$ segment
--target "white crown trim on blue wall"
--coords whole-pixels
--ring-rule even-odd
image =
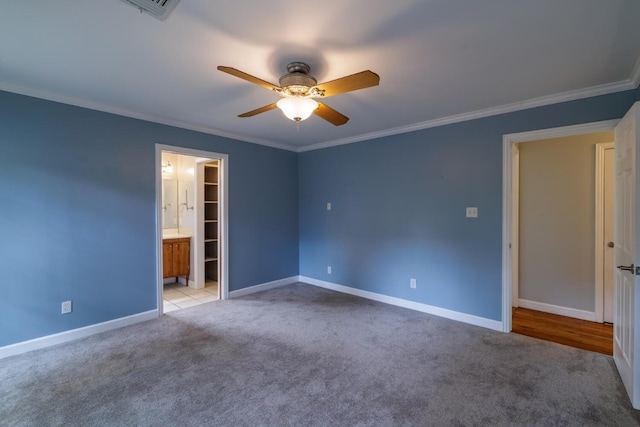
[[[639,58],[628,80],[605,84],[536,98],[528,100],[435,119],[408,125],[331,141],[327,141],[303,147],[299,147],[263,139],[250,137],[228,132],[205,126],[196,125],[181,121],[132,111],[87,100],[67,96],[39,89],[31,88],[0,81],[0,90],[62,103],[151,122],[228,138],[284,150],[298,152],[305,152],[411,132],[441,126],[544,106],[614,93],[637,88],[640,83],[640,58]]]
[[[436,127],[503,114],[575,100],[615,93],[636,88],[639,84],[630,80],[597,86],[585,89],[571,91],[553,95],[545,96],[525,101],[449,116],[410,125],[333,141],[329,141],[300,148],[297,152],[303,152],[358,142]],[[639,74],[636,80],[640,79]]]
[[[136,119],[179,128],[218,136],[251,143],[289,151],[297,151],[295,147],[263,139],[252,138],[220,130],[211,127],[196,125],[181,121],[137,112],[116,107],[79,98],[71,97],[39,89],[30,88],[0,81],[0,91],[4,91],[61,103]]]

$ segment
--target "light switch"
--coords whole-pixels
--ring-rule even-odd
[[[328,202],[327,205],[327,210],[330,211],[332,210],[332,206],[330,202]]]
[[[469,218],[477,218],[478,216],[478,208],[476,207],[467,207],[466,210],[466,217]]]

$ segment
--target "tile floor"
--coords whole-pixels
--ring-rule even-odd
[[[197,305],[204,303],[218,300],[218,287],[216,282],[207,282],[204,289],[193,289],[176,282],[164,285],[163,296],[163,312],[166,313],[176,310]]]

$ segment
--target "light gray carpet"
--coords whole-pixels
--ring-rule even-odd
[[[170,313],[160,319],[90,337],[79,341],[0,360],[0,426],[108,426],[112,425],[143,426],[177,425],[190,426],[534,426],[640,425],[640,413],[632,409],[610,357],[514,334],[505,334],[301,284],[295,284],[229,301],[214,302]]]

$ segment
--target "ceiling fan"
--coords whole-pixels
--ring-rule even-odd
[[[380,79],[378,75],[368,70],[327,82],[318,84],[316,79],[309,74],[311,66],[302,62],[293,62],[288,64],[287,69],[288,73],[279,78],[279,86],[273,84],[233,68],[224,66],[216,67],[221,71],[276,92],[282,97],[279,101],[239,115],[238,117],[250,117],[279,107],[287,117],[294,121],[299,122],[306,119],[313,113],[336,126],[345,125],[349,118],[320,102],[316,102],[314,98],[323,98],[378,85]]]

